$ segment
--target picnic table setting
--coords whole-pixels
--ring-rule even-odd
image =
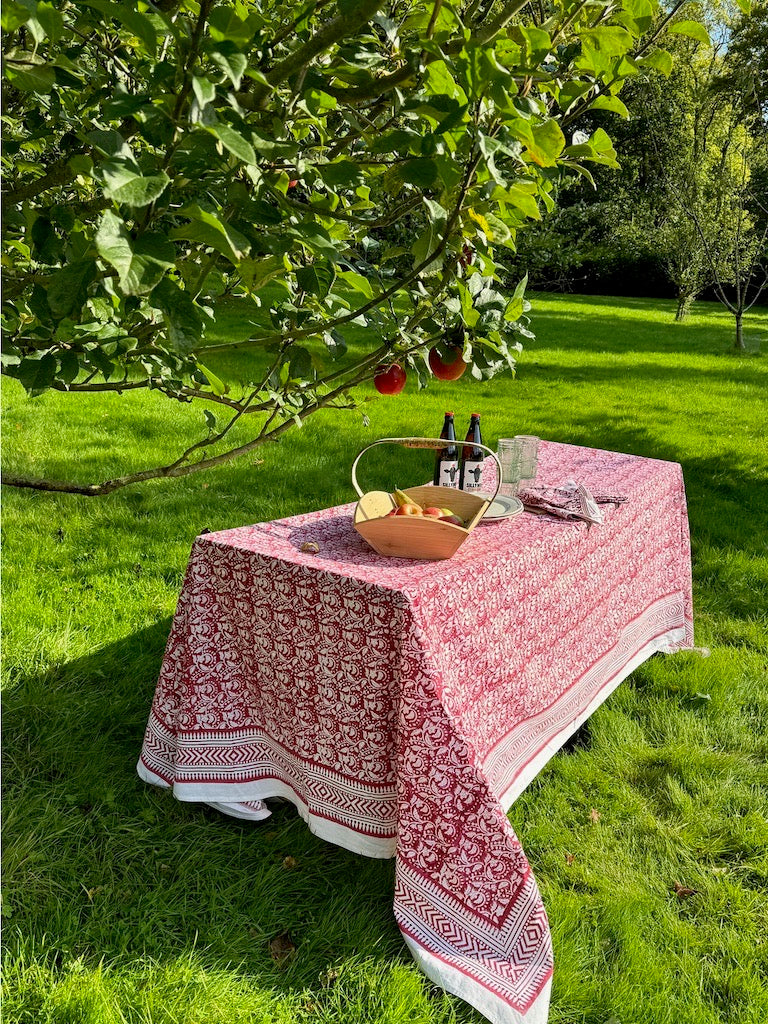
[[[690,544],[683,472],[677,463],[522,436],[499,439],[496,451],[483,445],[476,415],[462,447],[447,413],[441,438],[381,438],[362,450],[351,468],[357,502],[199,536],[194,540],[147,725],[137,771],[145,782],[171,789],[175,797],[256,822],[269,818],[273,798],[292,802],[314,835],[363,856],[395,859],[394,915],[405,942],[426,976],[498,1024],[543,1024],[547,1019],[554,958],[546,909],[507,810],[555,753],[630,673],[653,654],[693,647]],[[359,461],[379,443],[424,449],[435,462],[432,482],[363,493],[356,478]]]

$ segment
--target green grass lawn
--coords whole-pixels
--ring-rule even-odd
[[[355,453],[374,437],[439,431],[445,408],[454,408],[461,430],[471,411],[480,411],[486,441],[519,433],[679,461],[684,467],[693,545],[696,642],[712,649],[708,659],[688,652],[648,661],[601,707],[567,750],[555,756],[509,814],[528,854],[550,916],[556,959],[551,1024],[764,1024],[768,1017],[768,416],[768,312],[756,313],[747,324],[748,355],[731,353],[732,322],[718,307],[700,304],[685,324],[672,323],[673,303],[547,295],[534,298],[535,341],[522,354],[518,374],[481,385],[464,380],[365,404],[364,410],[321,414],[271,447],[211,472],[90,498],[4,490],[4,1012],[8,1024],[319,1024],[479,1024],[482,1018],[462,1002],[434,990],[409,958],[391,914],[393,864],[363,859],[314,838],[288,805],[262,825],[239,823],[140,783],[134,767],[191,541],[202,528],[223,529],[354,499],[348,472]],[[145,395],[26,398],[14,381],[5,381],[4,468],[89,482],[168,460],[203,428],[202,411]],[[392,452],[362,471],[370,486],[403,486],[425,476],[425,454]],[[297,948],[286,964],[273,961],[268,943],[286,931]],[[234,305],[222,327],[221,341],[245,334]],[[240,357],[215,367],[237,377]],[[680,899],[675,882],[696,892]]]

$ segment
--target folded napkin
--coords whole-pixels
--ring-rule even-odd
[[[547,513],[568,520],[581,520],[591,523],[602,524],[604,519],[600,504],[621,504],[627,500],[625,496],[593,495],[584,485],[572,480],[568,480],[559,487],[528,486],[519,490],[518,496],[525,508],[530,511]]]

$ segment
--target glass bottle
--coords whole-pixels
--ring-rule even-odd
[[[484,458],[484,452],[478,445],[482,445],[482,439],[480,427],[480,414],[472,413],[468,430],[462,452],[462,461],[460,475],[460,488],[466,491],[478,493],[482,490],[482,474]]]
[[[433,481],[434,485],[457,488],[459,484],[459,453],[456,439],[453,412],[446,412],[443,426],[440,437],[448,442],[442,449],[438,450],[436,457]]]

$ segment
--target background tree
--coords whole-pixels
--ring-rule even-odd
[[[618,95],[626,79],[650,68],[667,68],[671,58],[655,44],[670,21],[648,0],[605,6],[578,0],[546,2],[315,0],[300,6],[280,0],[162,0],[150,2],[9,0],[4,5],[4,368],[34,396],[51,387],[68,394],[145,389],[172,399],[216,403],[227,416],[222,422],[206,408],[207,431],[168,465],[89,485],[6,477],[6,483],[94,495],[150,477],[181,475],[217,464],[277,437],[321,408],[353,402],[349,391],[383,363],[402,362],[427,382],[427,350],[447,336],[458,341],[475,377],[483,379],[512,366],[525,326],[524,278],[509,296],[497,288],[500,262],[522,224],[552,207],[552,185],[563,170],[592,179],[588,166],[615,166],[615,150],[602,126],[570,146],[562,130],[590,109],[623,112]],[[247,341],[212,345],[206,341],[222,292],[239,295],[252,309],[255,329]],[[260,369],[233,394],[211,368],[219,353],[239,348],[257,351]],[[344,356],[349,325],[366,327],[367,350]],[[227,448],[227,435],[236,421],[254,423],[250,441]],[[697,35],[701,26],[688,20],[675,30]],[[404,244],[391,244],[399,225]]]
[[[765,183],[763,164],[765,118],[760,103],[761,68],[766,64],[766,33],[757,29],[765,20],[765,4],[750,16],[724,22],[722,8],[710,22],[714,46],[703,29],[691,35],[674,34],[669,45],[675,59],[668,78],[639,77],[628,83],[621,96],[630,116],[610,129],[622,162],[617,174],[595,170],[596,190],[582,183],[564,180],[555,189],[561,212],[554,224],[533,227],[520,235],[518,266],[530,261],[533,284],[541,286],[562,275],[563,264],[567,261],[571,287],[650,295],[671,293],[663,281],[666,276],[678,301],[676,318],[682,320],[696,295],[732,280],[734,265],[747,266],[746,253],[753,252],[763,219],[757,198]],[[751,189],[744,200],[752,216],[737,218],[734,211],[744,183],[744,160]],[[588,111],[579,127],[593,132],[605,115],[598,111]],[[540,262],[542,234],[547,236],[544,254],[560,254],[549,266]],[[738,244],[742,250],[741,261],[733,256]],[[742,32],[750,45],[740,43]]]

